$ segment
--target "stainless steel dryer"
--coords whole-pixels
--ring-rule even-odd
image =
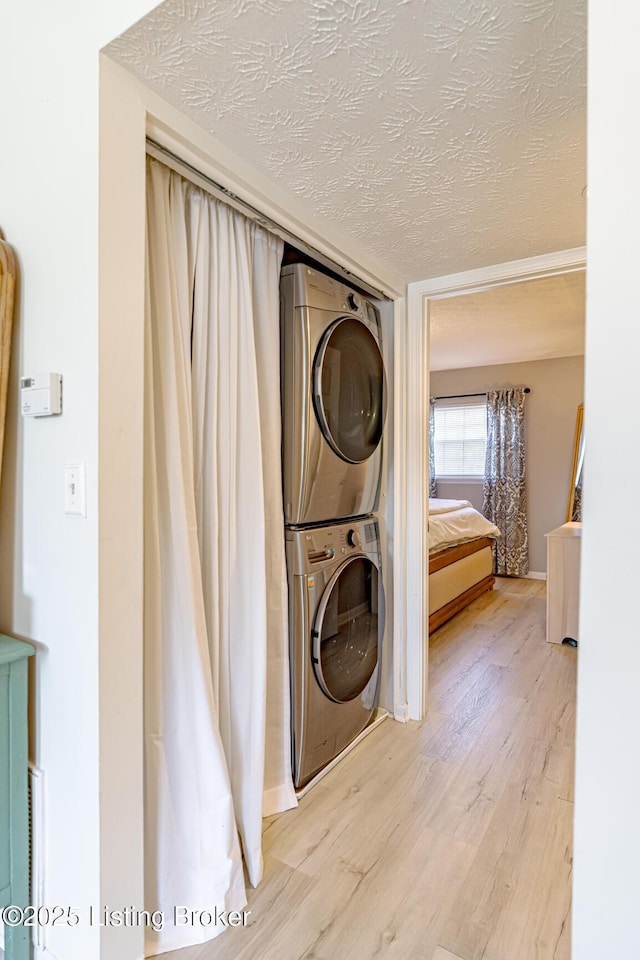
[[[302,530],[285,530],[289,589],[291,690],[292,694],[292,746],[294,785],[299,789],[341,752],[369,723],[378,705],[381,645],[384,627],[384,594],[382,584],[378,521],[374,517]]]
[[[294,264],[283,268],[281,282],[281,360],[283,479],[285,524],[300,526],[369,514],[377,508],[381,469],[381,447],[386,407],[386,390],[377,307],[344,284],[304,264]]]

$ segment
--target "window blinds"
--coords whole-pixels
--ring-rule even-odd
[[[435,459],[436,475],[440,477],[451,476],[483,476],[485,471],[485,460],[487,429],[486,420],[486,402],[448,404],[444,406],[437,405],[435,409]]]

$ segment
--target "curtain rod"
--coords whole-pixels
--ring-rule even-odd
[[[352,285],[356,285],[376,299],[389,301],[390,297],[316,249],[239,197],[230,190],[198,170],[190,164],[148,136],[146,142],[147,154],[163,163],[192,183],[231,206],[249,219],[254,221],[297,249],[311,257]]]
[[[458,399],[478,397],[487,397],[487,391],[479,393],[460,394],[443,396],[438,396],[434,398],[435,400],[454,399]],[[525,387],[523,392],[527,394],[531,392],[531,389],[529,387]]]

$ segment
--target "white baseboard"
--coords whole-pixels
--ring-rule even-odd
[[[399,722],[404,723],[408,722],[409,717],[408,706],[406,703],[396,706],[393,712],[393,719]]]
[[[547,577],[546,572],[540,572],[530,571],[526,576],[527,579],[539,580],[546,581]]]
[[[35,947],[34,949],[33,960],[58,960],[49,950],[44,947]]]
[[[45,947],[34,946],[33,951],[33,960],[58,960],[50,951],[48,951]],[[2,925],[0,925],[0,960],[5,960],[4,941],[4,930]]]

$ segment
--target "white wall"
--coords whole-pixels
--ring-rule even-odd
[[[640,221],[640,184],[637,157],[637,105],[640,94],[640,61],[638,55],[640,8],[633,0],[620,0],[612,6],[604,0],[591,0],[589,7],[589,86],[588,147],[589,171],[585,423],[587,483],[585,487],[578,684],[578,722],[573,929],[573,960],[600,960],[604,957],[640,957],[638,893],[640,782],[640,608],[637,601],[640,578],[640,513],[637,508],[640,449],[637,424],[640,339],[638,279],[638,225]]]
[[[155,5],[147,0],[113,0],[108,4],[88,4],[75,0],[59,0],[55,3],[13,4],[3,15],[0,49],[3,89],[0,165],[0,228],[18,253],[21,275],[16,323],[0,516],[0,629],[34,642],[38,649],[34,684],[38,710],[32,735],[34,758],[46,775],[46,855],[48,903],[86,907],[100,902],[100,821],[98,727],[98,185],[98,49]],[[64,376],[64,412],[60,418],[24,422],[17,417],[17,380],[20,373],[54,371]],[[84,923],[78,928],[57,927],[46,932],[49,950],[61,960],[92,960],[99,955],[99,930]],[[74,459],[87,461],[88,519],[70,519],[63,514],[63,462]]]
[[[392,715],[395,711],[395,700],[398,695],[397,679],[394,675],[393,634],[393,606],[392,573],[393,569],[391,548],[393,524],[393,475],[392,471],[394,414],[393,403],[393,356],[394,334],[394,303],[387,301],[377,301],[381,316],[382,343],[387,377],[388,401],[383,448],[382,475],[378,513],[380,519],[382,563],[383,567],[383,583],[385,594],[385,630],[381,661],[380,696],[380,706],[389,710]]]

